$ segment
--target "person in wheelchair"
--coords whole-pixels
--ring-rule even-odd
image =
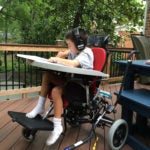
[[[62,102],[63,87],[66,81],[61,75],[61,74],[56,73],[51,71],[51,72],[48,71],[43,74],[42,79],[41,91],[39,97],[37,104],[33,109],[32,111],[26,114],[26,117],[31,118],[33,118],[42,113],[45,111],[45,102],[48,95],[51,90],[51,96],[54,102],[54,116],[53,121],[54,125],[54,129],[50,134],[46,142],[47,145],[51,145],[55,143],[63,131],[62,120],[61,122],[61,117],[63,110],[63,100]],[[88,36],[85,30],[77,28],[75,28],[67,33],[65,37],[66,38],[66,42],[69,50],[64,52],[60,52],[55,56],[57,57],[52,57],[48,60],[53,63],[58,63],[69,66],[75,67],[79,67],[87,69],[93,69],[93,64],[94,58],[92,50],[86,46],[87,44],[87,40]]]

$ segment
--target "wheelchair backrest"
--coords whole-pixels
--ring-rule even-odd
[[[92,48],[91,48],[93,52],[94,58],[94,63],[93,64],[94,68],[92,69],[99,71],[103,71],[104,67],[106,62],[107,56],[106,52],[104,48],[94,47]]]

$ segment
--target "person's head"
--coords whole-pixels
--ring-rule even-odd
[[[72,30],[67,33],[65,37],[66,39],[66,43],[68,44],[68,48],[72,51],[76,53],[82,51],[85,47],[87,44],[87,40],[88,36],[84,29],[78,28],[80,29],[76,28]]]

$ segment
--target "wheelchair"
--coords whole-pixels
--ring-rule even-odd
[[[84,123],[90,123],[92,126],[87,137],[63,149],[66,150],[70,150],[75,149],[80,146],[91,140],[95,133],[95,129],[98,128],[104,129],[105,125],[106,126],[110,127],[108,134],[108,143],[111,149],[118,150],[122,148],[125,143],[127,137],[128,131],[128,126],[126,121],[122,119],[114,120],[110,118],[107,114],[116,113],[117,100],[114,106],[111,102],[112,97],[109,92],[101,90],[100,85],[99,87],[102,77],[97,77],[81,75],[76,75],[70,78],[65,85],[64,89],[63,98],[63,103],[64,111],[62,115],[64,119],[64,127],[66,132],[68,125],[75,127],[80,125]],[[50,105],[47,111],[44,116],[39,115],[32,119],[26,117],[25,114],[26,113],[9,111],[8,113],[12,119],[14,121],[18,123],[23,126],[22,134],[25,139],[30,142],[34,141],[37,131],[42,130],[53,130],[53,123],[48,119],[54,116],[52,113],[53,111],[54,105],[52,100],[50,100]],[[107,56],[106,52],[104,48],[96,47],[92,49],[94,56],[94,69],[99,71],[103,70]],[[50,93],[48,98],[51,98]]]

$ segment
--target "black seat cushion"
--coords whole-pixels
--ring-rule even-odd
[[[68,81],[65,86],[64,88],[64,92],[63,92],[64,94],[64,98],[71,102],[74,101],[86,102],[86,91],[85,86],[81,83],[74,81]]]

